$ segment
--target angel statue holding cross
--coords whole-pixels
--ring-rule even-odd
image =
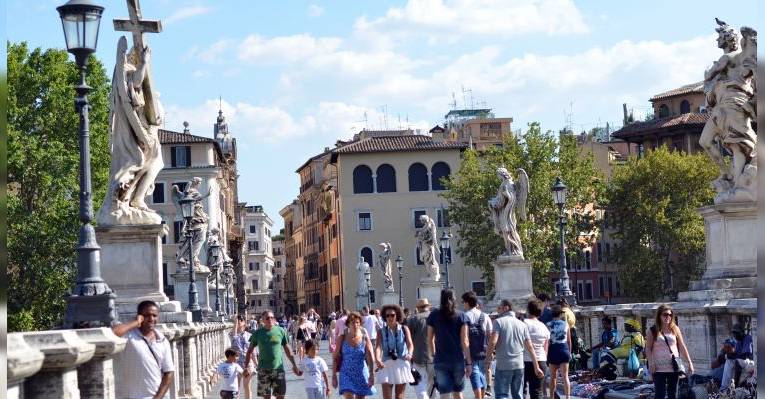
[[[511,256],[523,258],[523,250],[520,237],[518,231],[517,221],[515,211],[518,210],[518,217],[521,221],[526,219],[526,200],[529,190],[528,176],[524,169],[517,169],[518,175],[518,182],[514,182],[511,175],[506,168],[501,167],[496,170],[497,175],[502,181],[495,197],[491,198],[488,202],[494,224],[495,232],[503,238],[505,249],[504,256]]]
[[[130,20],[114,20],[116,30],[133,32],[133,45],[129,52],[127,40],[123,35],[118,42],[116,60],[110,96],[109,131],[111,154],[110,183],[103,204],[96,219],[100,225],[140,225],[161,223],[161,216],[147,206],[145,198],[153,193],[155,178],[164,165],[162,158],[158,132],[162,124],[161,116],[163,112],[156,93],[152,85],[150,72],[151,50],[144,42],[143,32],[161,32],[161,25],[159,21],[142,20],[137,0],[128,0]]]

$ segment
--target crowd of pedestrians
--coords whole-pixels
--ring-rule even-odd
[[[285,359],[296,376],[302,376],[306,398],[327,399],[334,390],[345,399],[357,399],[376,394],[379,388],[384,399],[402,399],[409,384],[418,399],[461,398],[467,381],[475,398],[520,399],[527,393],[531,399],[556,397],[560,386],[564,398],[570,398],[569,364],[576,349],[576,321],[574,313],[563,299],[552,305],[542,293],[517,314],[509,300],[500,300],[494,315],[485,314],[476,293],[468,292],[461,295],[462,311],[453,290],[441,291],[439,307],[433,310],[427,298],[419,299],[413,312],[396,305],[386,305],[379,309],[362,308],[361,312],[342,310],[332,313],[324,320],[313,309],[289,319],[267,311],[248,320],[242,315],[236,316],[224,362],[217,367],[215,381],[221,381],[220,397],[252,399],[251,384],[254,375],[257,381],[256,397],[282,399],[286,394]],[[598,369],[638,353],[645,356],[645,363],[653,380],[656,399],[675,398],[679,379],[684,374],[690,376],[694,370],[684,338],[670,306],[660,305],[644,340],[640,323],[634,319],[626,319],[621,341],[610,317],[603,317],[600,342],[592,348],[592,367]],[[169,343],[155,328],[159,315],[157,303],[146,301],[138,305],[136,320],[113,327],[115,335],[128,339],[123,359],[130,365],[125,376],[129,398],[163,398],[169,389],[175,369]],[[737,359],[752,359],[752,339],[737,323],[715,362],[712,378],[730,382],[742,373]],[[324,339],[332,356],[330,365],[317,354]]]

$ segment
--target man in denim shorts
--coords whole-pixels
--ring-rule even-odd
[[[286,381],[283,360],[283,352],[292,364],[294,374],[300,375],[289,346],[286,331],[276,324],[273,312],[265,311],[262,315],[263,326],[255,331],[250,338],[250,343],[244,363],[248,365],[255,347],[259,348],[257,371],[258,384],[257,389],[257,395],[264,398],[269,399],[274,396],[278,399],[283,399],[286,393]],[[250,370],[245,370],[245,375],[249,374]]]

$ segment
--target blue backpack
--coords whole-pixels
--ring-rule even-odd
[[[468,332],[469,338],[469,347],[471,358],[480,360],[486,358],[487,346],[487,341],[486,332],[484,328],[485,314],[481,313],[480,317],[476,323],[470,323]]]

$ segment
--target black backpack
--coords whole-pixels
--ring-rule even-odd
[[[469,338],[469,347],[471,358],[480,360],[486,358],[487,346],[487,341],[486,332],[484,328],[485,314],[481,313],[480,317],[476,323],[470,323],[468,332]]]

